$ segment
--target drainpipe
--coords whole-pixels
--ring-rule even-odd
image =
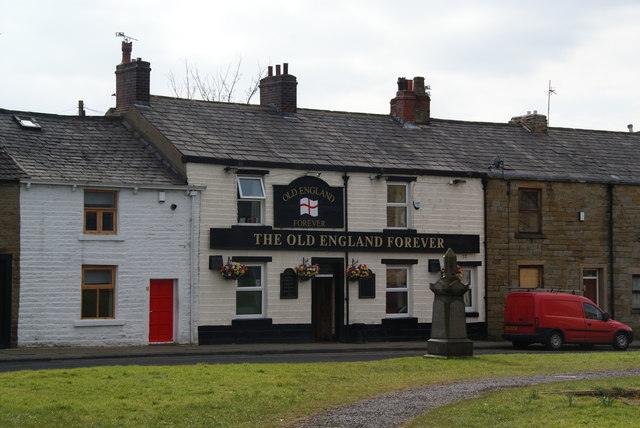
[[[483,245],[484,249],[484,297],[483,295],[484,303],[484,316],[486,328],[485,335],[485,340],[488,335],[489,326],[488,313],[488,247],[487,238],[488,234],[487,231],[488,227],[487,220],[487,193],[488,181],[486,177],[482,178],[483,196],[483,203],[484,217],[483,221],[484,237],[484,241]]]
[[[197,199],[198,191],[192,190],[188,192],[191,199],[190,234],[190,285],[190,297],[189,338],[190,344],[197,344],[198,341],[194,334],[194,330],[197,328],[196,323],[196,309],[197,300],[195,295],[197,282],[198,272],[199,234],[199,223],[196,199]]]
[[[611,298],[610,310],[612,318],[615,318],[615,305],[614,282],[614,239],[613,235],[614,231],[613,222],[614,222],[613,211],[613,194],[614,186],[611,182],[607,187],[608,198],[609,220],[608,224],[609,230],[609,277],[610,288]]]
[[[349,289],[349,284],[345,274],[343,276],[343,287],[345,287],[345,323],[347,330],[347,341],[350,337],[350,331],[349,308],[350,304]],[[348,224],[348,181],[350,177],[347,175],[347,171],[345,169],[343,176],[342,175],[344,186],[344,216],[345,232],[348,232],[349,229]],[[345,263],[343,267],[347,266],[349,262],[349,252],[345,250]]]

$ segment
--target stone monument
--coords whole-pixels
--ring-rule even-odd
[[[430,288],[435,295],[433,306],[431,336],[427,343],[428,356],[442,356],[446,357],[457,356],[473,356],[473,342],[467,338],[466,327],[465,306],[463,296],[468,291],[469,287],[461,282],[458,277],[457,266],[457,258],[452,249],[448,249],[444,257],[444,267],[442,277],[435,283],[430,284]]]

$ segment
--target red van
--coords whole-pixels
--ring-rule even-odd
[[[503,338],[513,343],[514,347],[525,347],[532,343],[542,343],[552,350],[558,350],[565,343],[576,343],[588,348],[595,344],[610,344],[617,350],[625,350],[633,339],[633,331],[629,326],[611,319],[608,314],[600,309],[590,300],[584,297],[560,292],[541,292],[514,292],[509,294],[505,304]]]

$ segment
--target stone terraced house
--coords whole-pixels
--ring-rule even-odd
[[[133,136],[118,119],[103,117],[75,117],[0,110],[0,328],[3,346],[96,345],[137,345],[159,342],[191,343],[196,341],[195,324],[197,317],[197,246],[199,219],[199,189],[189,185],[146,143]]]

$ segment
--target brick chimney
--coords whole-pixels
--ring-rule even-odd
[[[412,80],[408,80],[403,77],[399,77],[397,82],[398,86],[398,90],[395,97],[390,102],[391,109],[390,113],[392,117],[402,123],[415,124],[428,124],[430,119],[430,98],[425,90],[424,77],[416,77]]]
[[[519,126],[523,128],[532,134],[547,134],[547,119],[545,115],[540,115],[534,109],[533,114],[528,111],[526,115],[513,117],[509,120],[509,125],[514,126]]]
[[[297,110],[297,81],[296,77],[288,73],[288,63],[284,63],[282,67],[282,75],[280,65],[276,65],[275,76],[273,73],[273,66],[268,66],[268,75],[260,81],[260,105],[273,107],[283,115],[294,115]]]
[[[136,60],[131,61],[132,42],[122,41],[122,62],[116,66],[116,110],[125,110],[130,106],[135,104],[144,105],[149,105],[150,101],[150,63],[137,58]]]

